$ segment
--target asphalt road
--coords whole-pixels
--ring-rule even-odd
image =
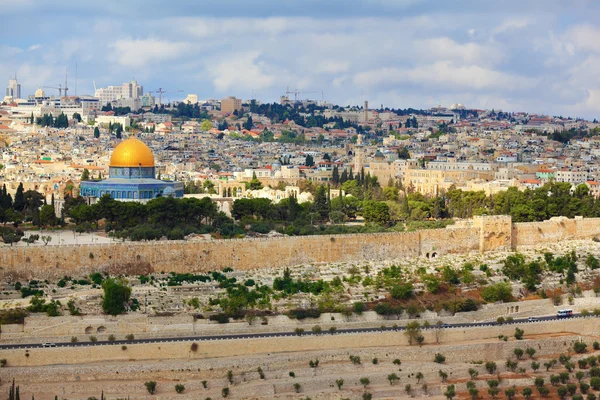
[[[194,336],[185,337],[155,338],[132,340],[99,341],[93,342],[71,342],[53,343],[55,347],[80,347],[114,345],[124,345],[152,343],[164,343],[204,341],[234,340],[260,338],[283,337],[299,336],[296,332],[276,332],[274,333],[254,333],[222,335]],[[405,331],[405,326],[400,326],[396,328],[362,328],[336,329],[333,333],[328,330],[324,330],[320,333],[315,333],[311,331],[305,331],[301,336],[328,335],[353,334],[373,332],[396,331]],[[501,324],[494,322],[473,322],[475,323],[451,324],[444,324],[441,329],[469,328],[487,326],[497,326]],[[528,318],[516,319],[500,325],[518,325],[536,323],[538,322],[565,319],[554,316],[548,316],[536,317],[536,321],[529,321]],[[31,343],[29,344],[6,344],[0,345],[0,350],[17,349],[26,349],[41,348],[46,347],[41,343]],[[573,314],[573,316],[567,318],[594,318],[594,315],[584,316],[580,314]],[[426,328],[422,327],[421,330],[427,330],[436,329],[436,327],[430,327]]]

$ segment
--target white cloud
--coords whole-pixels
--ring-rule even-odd
[[[168,61],[173,61],[179,57],[191,47],[189,43],[183,42],[173,42],[166,40],[150,38],[148,39],[120,39],[111,45],[115,53],[114,56],[117,62],[126,67],[139,67],[146,66],[150,63],[156,64],[157,62]]]
[[[507,19],[501,24],[494,28],[492,31],[495,34],[499,34],[507,32],[511,33],[515,31],[520,30],[530,25],[531,21],[527,18],[523,17],[519,17],[515,18],[511,18]]]
[[[390,68],[375,69],[357,74],[354,78],[354,83],[360,87],[370,87],[385,86],[397,84],[406,84],[417,85],[427,88],[457,90],[522,90],[533,87],[536,82],[532,79],[513,75],[475,65],[463,66],[457,66],[450,62],[445,61],[408,69]]]
[[[209,74],[217,91],[222,92],[237,90],[262,90],[270,87],[274,84],[275,80],[274,76],[266,70],[267,68],[266,64],[259,60],[260,53],[256,51],[252,51],[244,54],[223,57],[224,61],[208,64],[207,69]]]
[[[575,54],[576,49],[577,50],[585,52],[589,51],[593,52],[600,53],[600,40],[597,39],[600,37],[600,28],[590,25],[579,25],[569,29],[563,39],[563,48],[571,55]]]
[[[414,46],[416,52],[422,57],[426,59],[449,60],[459,60],[466,63],[487,64],[497,64],[503,57],[503,53],[498,46],[485,46],[472,42],[461,44],[447,37],[439,37],[415,41]]]
[[[325,60],[327,61],[322,61],[315,67],[315,71],[319,73],[335,74],[347,72],[350,67],[349,63],[343,61],[335,60]]]

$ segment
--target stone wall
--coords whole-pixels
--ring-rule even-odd
[[[284,337],[235,340],[199,341],[197,353],[190,351],[190,342],[129,345],[127,351],[121,350],[121,345],[112,345],[66,348],[3,350],[3,358],[7,359],[11,366],[30,366],[54,364],[80,364],[112,360],[140,360],[230,357],[239,357],[247,355],[293,352],[322,351],[340,349],[349,349],[361,356],[360,349],[399,346],[394,350],[405,361],[433,360],[434,354],[440,350],[438,346],[408,347],[407,337],[401,332],[390,331],[371,333]],[[579,318],[577,319],[540,322],[527,324],[443,329],[439,340],[442,345],[471,341],[470,346],[461,346],[454,349],[446,349],[447,362],[467,362],[481,359],[494,360],[510,357],[513,347],[525,347],[528,338],[556,333],[569,333],[575,335],[596,335],[600,326],[600,318]],[[526,341],[510,342],[508,346],[503,343],[479,343],[477,342],[497,338],[500,333],[512,337],[516,326],[524,330]],[[423,331],[426,344],[432,344],[436,342],[434,329]],[[556,353],[557,349],[553,348],[542,351],[540,346],[539,355]],[[566,350],[572,343],[560,341],[560,350]],[[397,355],[388,355],[390,359]]]
[[[514,223],[512,229],[512,247],[516,248],[524,246],[533,246],[548,243],[555,243],[566,240],[583,239],[594,237],[600,235],[600,218],[581,218],[569,219],[565,217],[555,217],[543,222],[525,223]]]
[[[474,218],[473,222],[450,226],[445,229],[425,230],[414,232],[269,238],[196,241],[166,241],[143,243],[130,242],[99,245],[45,246],[41,245],[12,247],[3,246],[0,252],[0,280],[56,279],[66,274],[74,276],[87,275],[96,271],[130,275],[153,272],[203,272],[230,267],[239,270],[247,270],[268,267],[279,267],[318,262],[349,262],[365,260],[378,260],[480,251],[506,250],[512,248],[558,242],[562,240],[590,238],[600,235],[600,219],[558,218],[536,223],[512,223],[509,216],[481,216]]]
[[[0,253],[0,278],[10,281],[18,279],[55,279],[66,275],[87,275],[96,271],[105,271],[116,274],[123,273],[130,275],[153,272],[204,272],[230,267],[237,270],[246,270],[267,267],[280,267],[297,265],[304,263],[379,260],[419,256],[425,252],[456,253],[478,250],[477,232],[471,226],[466,228],[430,230],[414,232],[316,236],[198,241],[170,241],[139,243],[132,242],[98,245],[4,247]]]

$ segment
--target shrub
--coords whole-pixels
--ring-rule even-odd
[[[374,365],[378,364],[378,358],[373,358],[372,360],[372,364],[376,364]]]
[[[227,398],[229,396],[230,390],[228,387],[224,387],[223,389],[222,387],[221,394],[223,398]]]
[[[579,354],[584,353],[586,352],[587,344],[582,342],[575,342],[573,346],[574,351]]]
[[[7,359],[1,359],[0,362],[0,367],[5,367],[7,364]]]
[[[394,359],[393,362],[393,364],[397,365],[401,365],[401,360],[399,359]]]
[[[111,341],[115,341],[116,339],[115,335],[114,334],[110,334],[108,337],[108,340]]]
[[[127,339],[125,340],[133,341],[135,337],[134,338],[134,334],[127,334],[125,338]]]
[[[144,384],[149,394],[154,394],[156,391],[157,383],[154,381],[148,381],[144,383]]]
[[[295,330],[295,334],[299,336],[300,336],[305,332],[303,328],[296,328]]]
[[[71,343],[75,343],[78,342],[78,338],[76,336],[72,336],[71,339]]]
[[[337,328],[335,326],[331,326],[329,329],[329,332],[333,334],[334,333],[336,332]]]
[[[295,378],[295,373],[292,371],[290,371],[289,374],[290,377]]]
[[[97,341],[97,337],[93,335],[89,337],[89,338],[91,342],[95,342]]]
[[[490,374],[496,373],[495,372],[497,368],[496,363],[492,361],[490,361],[485,363],[485,368],[488,372]]]
[[[175,387],[175,391],[179,394],[183,393],[185,390],[185,386],[182,384],[176,384]]]
[[[593,390],[600,390],[600,377],[593,377],[590,379],[590,383],[589,383]]]
[[[362,302],[354,302],[353,305],[353,311],[357,314],[362,314],[362,312],[364,312],[366,308],[364,303]]]
[[[194,343],[191,344],[190,349],[193,352],[197,352],[198,348],[198,344],[194,342]]]
[[[366,388],[370,383],[370,382],[369,378],[365,377],[361,377],[363,378],[360,378],[360,382],[363,387]]]
[[[524,332],[522,329],[516,328],[515,331],[514,335],[515,339],[520,340],[523,338]]]
[[[434,362],[442,364],[443,363],[444,363],[446,359],[445,356],[440,353],[436,353],[434,357]]]
[[[594,341],[593,344],[593,349],[596,350],[600,350],[600,343],[598,341]]]
[[[103,312],[107,314],[115,316],[124,313],[126,310],[125,306],[129,301],[131,294],[131,288],[124,279],[107,278],[102,284],[102,287],[104,291],[104,295],[102,305]]]
[[[227,378],[230,384],[234,383],[233,382],[233,374],[232,370],[229,370],[227,373]]]
[[[311,328],[311,329],[314,334],[318,334],[322,333],[322,328],[318,325],[316,325]]]
[[[394,373],[387,375],[387,378],[390,383],[390,385],[394,385],[399,379],[399,377]]]
[[[359,356],[350,355],[352,356],[349,357],[351,362],[355,365],[357,365],[361,364],[361,360]]]
[[[295,390],[296,393],[299,393],[301,388],[301,385],[298,383],[294,383],[293,386]]]
[[[519,348],[515,348],[513,352],[515,354],[516,358],[520,360],[522,357],[524,353],[524,351],[523,350]]]
[[[126,345],[122,345],[121,349],[124,351],[127,350],[127,346]]]
[[[341,389],[344,383],[344,380],[342,379],[338,379],[335,381],[337,388],[338,386],[338,390],[342,390]]]
[[[530,358],[533,358],[536,352],[537,351],[533,348],[531,347],[528,347],[525,351]]]

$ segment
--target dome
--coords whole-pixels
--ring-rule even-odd
[[[34,97],[37,98],[41,98],[45,97],[45,92],[40,88],[38,88],[35,92]]]
[[[136,138],[130,137],[122,142],[114,149],[110,159],[110,167],[154,167],[154,157],[150,148],[140,140]]]

